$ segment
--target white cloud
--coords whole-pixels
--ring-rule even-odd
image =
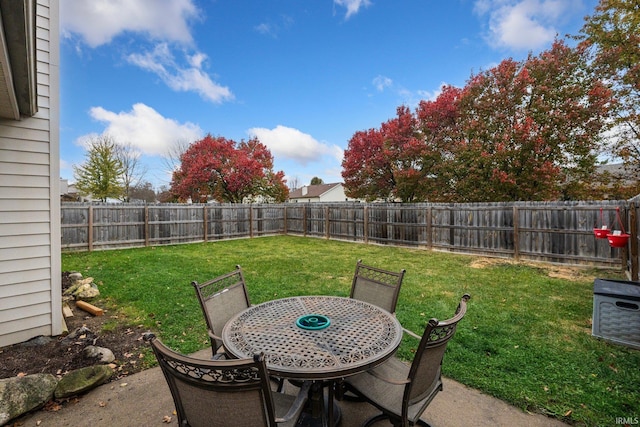
[[[541,48],[553,40],[560,33],[558,27],[566,17],[576,10],[582,10],[582,0],[476,0],[474,10],[480,16],[488,15],[489,19],[488,25],[487,42],[494,47],[503,47],[521,50],[532,50]]]
[[[254,30],[261,34],[277,38],[280,33],[290,28],[294,23],[294,19],[287,15],[280,15],[278,19],[272,20],[268,20],[268,22],[264,22],[254,27]]]
[[[389,78],[381,75],[377,75],[373,80],[372,83],[376,89],[377,91],[381,92],[385,90],[387,88],[391,87],[393,83],[392,79]]]
[[[61,4],[61,18],[62,34],[70,39],[75,33],[89,46],[94,48],[112,41],[116,36],[126,33],[134,33],[159,42],[151,52],[130,54],[126,58],[128,62],[158,75],[172,90],[195,92],[205,99],[217,103],[233,99],[233,95],[230,89],[215,82],[204,69],[208,57],[199,51],[191,55],[186,54],[177,62],[168,43],[183,45],[194,45],[188,21],[201,19],[201,13],[191,0],[63,0]]]
[[[441,94],[444,87],[448,86],[448,83],[444,82],[441,82],[440,86],[436,89],[432,91],[426,90],[422,90],[418,91],[418,95],[420,96],[421,100],[431,101],[435,101]]]
[[[87,45],[93,48],[108,43],[115,37],[124,32],[142,33],[154,39],[166,40],[184,43],[192,43],[192,36],[189,29],[188,21],[198,19],[201,13],[191,0],[62,0],[60,4],[61,25],[63,37],[71,37],[72,33],[79,35]]]
[[[262,143],[266,145],[275,157],[282,157],[293,160],[303,165],[319,160],[324,156],[331,156],[341,161],[343,156],[343,152],[341,148],[335,145],[331,146],[320,142],[315,139],[310,135],[293,128],[278,125],[275,129],[257,128],[252,128],[248,130],[248,134],[252,137],[257,137]]]
[[[198,52],[192,55],[186,55],[186,61],[190,66],[184,67],[176,61],[167,43],[160,43],[151,51],[139,54],[131,54],[127,57],[127,61],[141,68],[156,74],[172,89],[176,91],[190,91],[198,93],[204,99],[217,103],[233,99],[233,95],[229,88],[214,82],[202,68],[206,61],[207,57],[204,53]]]
[[[371,0],[334,0],[334,4],[344,7],[348,10],[344,19],[348,19],[350,16],[358,13],[361,7],[367,7],[371,5]]]
[[[254,27],[255,30],[260,33],[266,35],[271,35],[275,37],[275,30],[271,24],[267,23],[262,23]]]
[[[179,141],[194,141],[201,138],[203,133],[199,126],[189,122],[181,124],[174,120],[164,117],[151,107],[141,103],[136,103],[131,111],[117,113],[109,111],[101,107],[92,107],[89,113],[93,119],[107,124],[103,133],[112,136],[117,142],[129,143],[143,154],[164,156],[168,153],[171,147]],[[78,139],[77,144],[82,146],[89,139],[96,135],[86,135]]]

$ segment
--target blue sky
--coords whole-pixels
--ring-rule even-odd
[[[577,34],[585,16],[593,13],[597,0],[136,0],[60,0],[61,40],[60,52],[61,86],[60,140],[61,144],[61,177],[73,182],[73,166],[85,162],[87,140],[105,133],[132,146],[140,155],[140,162],[146,170],[144,179],[157,187],[170,184],[169,164],[164,158],[174,147],[210,134],[239,141],[257,136],[272,152],[276,170],[283,170],[289,182],[305,185],[316,175],[327,183],[340,181],[342,154],[354,132],[376,127],[395,116],[396,108],[402,104],[414,109],[421,99],[434,99],[443,84],[463,86],[471,74],[492,67],[505,58],[523,59],[528,55],[548,48],[556,35]]]

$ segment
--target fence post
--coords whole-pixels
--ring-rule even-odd
[[[637,216],[637,212],[635,202],[631,202],[629,208],[629,219],[630,247],[630,251],[631,271],[630,280],[637,281],[639,277],[638,252],[638,237]]]
[[[363,238],[365,243],[368,243],[368,232],[369,206],[364,206],[364,210],[363,215],[364,216],[363,221]]]
[[[450,204],[449,209],[449,240],[450,250],[453,250],[455,242],[455,213],[452,206]]]
[[[427,247],[430,249],[434,248],[433,247],[432,224],[432,208],[431,206],[427,208],[426,215],[426,219]]]
[[[330,227],[329,210],[329,206],[326,206],[324,210],[325,214],[325,237],[326,239],[330,239],[330,233],[329,229]]]
[[[88,215],[88,250],[90,253],[93,249],[93,206],[91,205],[89,206]]]
[[[144,233],[145,247],[149,246],[150,237],[149,239],[149,209],[147,204],[145,202],[144,215]]]
[[[519,241],[519,211],[517,206],[513,206],[513,224],[514,254],[514,258],[517,262],[520,260]]]
[[[285,203],[283,206],[283,214],[284,234],[286,235],[288,234],[288,230],[287,211],[287,206]]]
[[[621,248],[620,254],[621,258],[622,268],[626,275],[631,275],[630,269],[629,262],[629,245],[625,245],[625,246]],[[619,212],[621,224],[621,227],[624,228],[624,224],[628,224],[628,220],[627,209],[626,205],[624,205]]]
[[[253,235],[253,209],[251,204],[249,204],[249,237],[251,238],[255,237]]]
[[[307,235],[307,206],[304,206],[303,209],[303,236],[306,237]]]
[[[206,242],[208,241],[208,220],[207,222],[208,216],[207,210],[207,206],[206,203],[203,207],[203,241]]]

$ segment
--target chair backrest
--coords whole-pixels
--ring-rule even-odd
[[[211,360],[195,359],[175,352],[167,347],[152,334],[146,334],[145,338],[150,343],[170,389],[176,409],[179,426],[184,427],[224,427],[228,426],[249,427],[263,426],[272,427],[276,426],[274,409],[266,366],[262,354],[251,359]]]
[[[408,406],[416,403],[428,397],[433,398],[437,392],[442,389],[441,374],[441,366],[448,341],[452,338],[455,333],[458,322],[464,317],[467,309],[467,302],[471,297],[466,293],[462,298],[453,317],[444,321],[440,321],[431,318],[427,324],[409,371],[409,382],[405,388],[403,400],[403,411],[407,410]],[[422,406],[426,408],[431,399],[427,399]]]
[[[217,277],[203,283],[192,282],[205,318],[208,329],[219,337],[224,326],[231,317],[250,306],[249,297],[241,267],[237,265],[235,270],[226,274]],[[212,339],[212,343],[214,354],[222,345],[222,341]]]
[[[350,297],[373,304],[393,314],[397,304],[400,289],[405,272],[404,269],[399,272],[394,272],[362,264],[362,260],[358,260],[351,288]]]

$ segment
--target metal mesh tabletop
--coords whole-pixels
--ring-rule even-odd
[[[327,379],[344,377],[376,366],[392,355],[399,345],[402,337],[402,327],[394,316],[381,308],[356,299],[325,296],[301,296],[270,301],[251,307],[229,320],[223,331],[223,340],[226,349],[237,357],[251,357],[257,353],[264,352],[268,367],[273,374],[289,378],[310,379]],[[325,315],[331,320],[329,326],[319,330],[307,330],[295,325],[299,317],[310,314]]]

